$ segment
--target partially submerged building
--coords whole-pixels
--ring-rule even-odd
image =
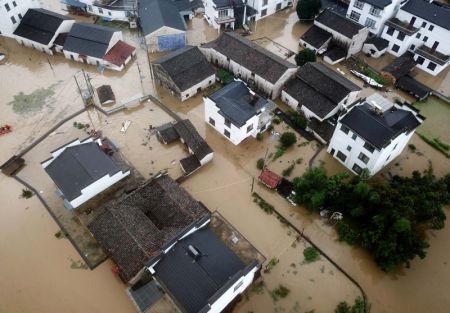
[[[361,90],[362,89],[339,73],[328,67],[324,64],[316,62],[310,62],[301,67],[294,78],[286,84],[282,92],[281,100],[293,109],[301,112],[309,119],[316,119],[321,122],[331,117],[356,100]]]
[[[340,116],[327,150],[329,153],[351,171],[357,174],[361,173],[363,169],[367,169],[371,176],[375,174],[398,156],[403,150],[414,133],[415,129],[422,124],[425,118],[419,114],[418,110],[406,103],[393,103],[378,94],[373,94],[354,106],[345,113]]]
[[[432,93],[432,89],[425,85],[421,83],[409,75],[406,75],[397,80],[396,85],[396,87],[412,95],[420,101],[424,100],[425,99]]]
[[[0,9],[0,36],[13,37],[14,32],[25,15],[29,8],[39,8],[40,4],[38,0],[31,0],[11,1],[7,0],[1,2]]]
[[[198,48],[193,46],[186,46],[166,55],[151,63],[154,77],[158,83],[171,91],[173,95],[183,101],[193,96],[215,83],[215,70]]]
[[[297,66],[287,61],[247,39],[235,33],[229,32],[223,33],[215,40],[200,46],[200,50],[204,53],[208,61],[231,72],[236,76],[247,82],[259,91],[263,93],[273,100],[280,95],[283,85],[291,78],[295,75]]]
[[[43,9],[29,9],[20,21],[20,23],[13,33],[15,39],[20,44],[52,55],[55,51],[54,47],[54,43],[56,39],[60,34],[69,32],[75,22],[72,18]]]
[[[107,21],[119,21],[128,22],[134,29],[137,25],[137,16],[138,0],[75,0],[59,0],[67,6],[73,6],[78,7],[83,9],[90,14],[98,16]],[[82,5],[77,4],[81,3]]]
[[[225,29],[235,29],[236,26],[239,26],[246,22],[244,20],[245,5],[242,0],[206,0],[204,5],[205,7],[205,18],[208,23],[215,29],[219,31]]]
[[[64,206],[69,209],[74,209],[78,207],[115,184],[129,175],[130,169],[124,169],[102,150],[102,142],[90,137],[82,141],[77,139],[51,152],[52,157],[40,163],[58,188],[57,192],[64,200]]]
[[[413,58],[412,52],[407,52],[402,55],[394,59],[394,61],[386,66],[381,70],[381,74],[386,80],[391,82],[395,84],[397,80],[407,75],[416,67],[416,63]]]
[[[389,41],[386,40],[380,37],[372,37],[368,39],[367,39],[363,46],[362,50],[365,54],[370,56],[374,58],[377,58],[383,55],[388,49],[389,45]]]
[[[66,38],[63,47],[63,53],[67,59],[98,66],[102,66],[106,68],[119,71],[123,70],[126,65],[135,54],[135,48],[127,44],[123,40],[122,32],[118,29],[91,24],[83,23],[75,23]]]
[[[205,122],[214,128],[236,146],[245,139],[251,136],[255,138],[260,133],[266,130],[271,123],[273,116],[273,110],[277,107],[273,102],[260,96],[251,90],[239,79],[228,84],[222,88],[208,96],[204,97],[205,117]]]

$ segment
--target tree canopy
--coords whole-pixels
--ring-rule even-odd
[[[282,148],[287,148],[291,146],[296,143],[297,140],[296,137],[295,133],[291,132],[284,132],[279,139],[282,146]]]
[[[321,0],[300,0],[297,2],[296,11],[298,16],[300,20],[310,20],[314,18],[319,12],[321,8]]]
[[[316,55],[314,51],[310,49],[307,48],[297,53],[299,54],[297,54],[295,57],[295,61],[298,66],[302,66],[309,62],[315,62],[316,60]]]
[[[385,271],[392,271],[400,266],[409,266],[411,260],[417,257],[424,258],[429,245],[425,237],[425,230],[443,228],[446,217],[442,206],[450,203],[450,174],[441,179],[437,179],[434,175],[431,168],[423,173],[416,172],[410,177],[394,176],[391,181],[368,180],[367,173],[350,179],[347,174],[340,174],[329,176],[320,168],[313,168],[306,171],[303,176],[294,179],[294,186],[296,193],[296,202],[303,204],[309,209],[318,211],[323,208],[332,211],[338,211],[344,213],[344,220],[337,225],[339,240],[344,241],[352,245],[357,244],[369,251],[378,265]]]

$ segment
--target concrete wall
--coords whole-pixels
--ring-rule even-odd
[[[0,35],[8,37],[13,37],[13,33],[18,26],[21,20],[29,8],[40,8],[40,4],[38,0],[15,0],[16,5],[15,7],[12,0],[0,0]],[[4,5],[8,4],[10,10],[8,11]],[[15,19],[15,23],[13,22],[12,17]]]
[[[387,47],[384,49],[380,51],[372,44],[367,44],[367,43],[363,45],[363,49],[362,50],[364,53],[369,55],[374,58],[378,58],[383,55],[387,50],[388,49]]]

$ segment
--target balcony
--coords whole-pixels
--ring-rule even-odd
[[[440,65],[444,65],[450,60],[450,56],[439,52],[431,48],[424,45],[423,45],[419,47],[414,51],[417,55],[419,55]]]
[[[230,23],[235,21],[235,18],[231,16],[226,16],[228,15],[224,16],[215,17],[215,21],[217,24]]]
[[[402,21],[397,18],[394,17],[386,21],[386,25],[387,25],[401,32],[407,34],[405,35],[411,36],[416,33],[419,29],[414,27],[408,23]]]

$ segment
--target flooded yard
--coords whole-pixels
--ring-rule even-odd
[[[418,132],[422,133],[427,136],[431,138],[438,138],[447,143],[450,143],[450,104],[445,102],[439,98],[431,96],[425,101],[420,101],[413,104],[418,110],[419,108],[421,114],[426,117],[426,122],[418,128]]]

